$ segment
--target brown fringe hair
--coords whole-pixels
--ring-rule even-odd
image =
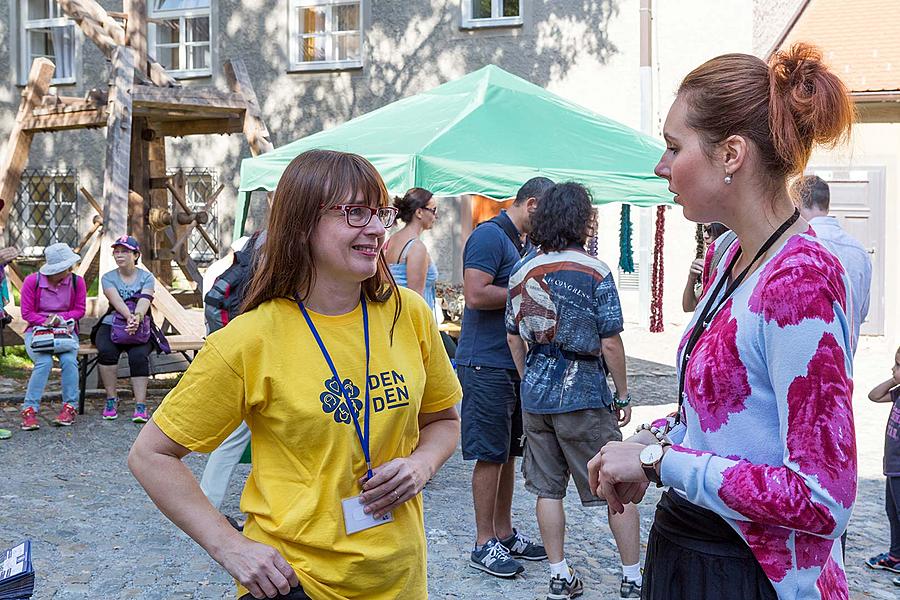
[[[310,241],[324,211],[333,205],[358,202],[381,207],[390,206],[390,196],[380,175],[371,163],[359,155],[335,151],[318,149],[304,152],[291,161],[280,178],[269,214],[266,238],[242,307],[242,312],[248,311],[273,298],[305,299],[315,282],[316,274]],[[399,317],[401,309],[400,295],[382,253],[380,254],[375,275],[361,283],[367,301],[383,303],[393,296],[395,300],[394,325]]]

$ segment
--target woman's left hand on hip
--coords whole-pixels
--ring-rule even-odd
[[[372,514],[378,518],[419,494],[427,481],[427,472],[425,468],[412,458],[397,458],[379,466],[373,469],[373,477],[368,480],[364,477],[359,480],[363,487],[363,492],[360,496],[360,500],[365,506],[365,512]]]

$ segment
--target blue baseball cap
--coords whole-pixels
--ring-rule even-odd
[[[123,235],[118,238],[113,242],[112,247],[120,246],[128,249],[134,252],[140,253],[141,252],[139,243],[133,236]]]

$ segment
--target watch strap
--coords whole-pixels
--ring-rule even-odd
[[[656,484],[657,487],[663,487],[660,476],[655,467],[661,462],[665,454],[665,450],[672,445],[671,442],[663,441],[659,444],[663,450],[663,454],[655,463],[648,465],[642,463],[642,467],[648,480],[652,483]]]
[[[651,483],[655,484],[657,488],[662,487],[661,480],[655,469],[655,465],[646,465],[642,464],[642,467],[647,478]]]

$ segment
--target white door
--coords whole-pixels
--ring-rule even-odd
[[[869,309],[867,317],[861,328],[861,335],[883,335],[885,314],[884,292],[885,274],[884,252],[885,246],[885,167],[866,167],[851,169],[840,167],[809,167],[808,174],[815,174],[828,182],[830,190],[830,215],[836,217],[845,231],[862,243],[869,253],[873,265]]]

